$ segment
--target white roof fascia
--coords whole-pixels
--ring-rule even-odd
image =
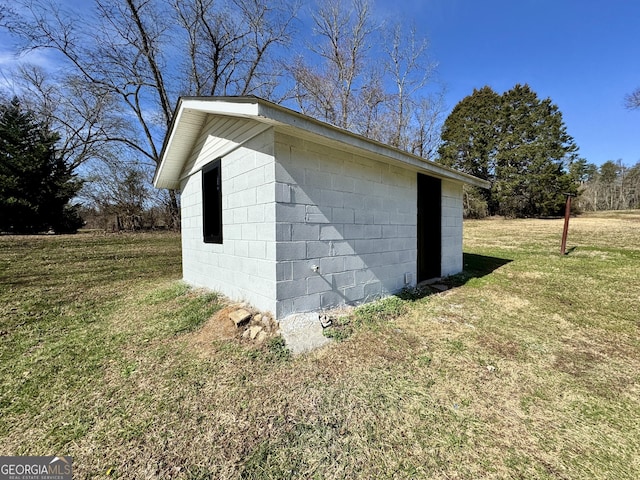
[[[259,104],[260,100],[256,97],[238,97],[237,101],[230,101],[230,97],[211,97],[211,99],[203,98],[187,97],[182,100],[182,108],[196,110],[204,113],[230,116],[237,117],[256,118],[259,114]]]
[[[423,158],[320,121],[276,104],[254,97],[186,97],[180,99],[166,144],[162,151],[161,162],[154,177],[154,186],[162,188],[177,188],[179,172],[173,180],[163,180],[163,173],[167,168],[167,158],[177,154],[180,170],[184,163],[184,157],[190,154],[190,151],[176,152],[174,146],[176,136],[180,127],[180,121],[185,111],[198,112],[204,117],[208,114],[248,118],[276,126],[284,126],[308,133],[312,136],[318,136],[339,144],[346,145],[358,150],[368,152],[406,167],[442,178],[483,188],[490,188],[489,182]],[[196,138],[202,127],[202,123],[196,132],[192,125],[187,127],[189,134]]]
[[[166,144],[162,150],[160,164],[155,173],[153,180],[153,186],[160,188],[179,188],[179,179],[184,161],[184,157],[189,155],[191,151],[176,151],[176,136],[189,135],[195,141],[208,114],[225,115],[235,117],[253,118],[258,120],[258,103],[256,98],[251,102],[244,101],[240,102],[218,101],[213,98],[209,99],[203,98],[191,98],[187,97],[180,99],[172,122]],[[182,158],[181,163],[172,169],[176,171],[172,180],[166,179],[169,159],[176,155]],[[184,126],[182,119],[192,113],[196,113],[203,118],[197,127],[193,125]]]
[[[165,142],[161,151],[161,155],[160,162],[156,170],[152,183],[157,188],[177,188],[170,182],[163,179],[166,174],[167,164],[169,155],[174,149],[174,143],[177,136],[182,133],[181,122],[183,116],[184,110],[182,107],[182,100],[179,101],[166,137]],[[203,113],[202,118],[204,119],[205,115]]]
[[[398,164],[413,167],[416,171],[425,172],[443,178],[483,188],[490,188],[489,182],[468,174],[420,157],[382,143],[317,120],[273,103],[260,101],[260,116],[268,121],[272,121],[330,139],[338,143],[350,145],[358,149],[370,152],[386,159],[393,159]]]

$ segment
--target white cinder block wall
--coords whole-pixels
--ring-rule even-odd
[[[303,140],[269,129],[228,154],[222,156],[221,167],[223,199],[223,245],[203,242],[201,168],[218,157],[214,147],[219,140],[207,134],[206,128],[184,170],[190,173],[181,184],[183,277],[188,283],[218,291],[233,299],[247,301],[260,310],[273,312],[279,319],[293,312],[315,311],[348,303],[362,303],[416,284],[417,240],[417,177],[416,172]],[[462,186],[458,183],[442,180],[442,276],[462,271]]]
[[[269,129],[222,158],[221,169],[223,200],[223,244],[203,243],[201,167],[217,158],[214,147],[208,148],[208,144],[215,145],[218,139],[205,134],[198,143],[188,167],[194,173],[181,183],[183,277],[186,282],[220,292],[236,300],[243,300],[264,311],[276,312],[276,285],[275,204],[274,197],[275,173],[273,157],[273,130]]]
[[[276,160],[276,285],[277,297],[276,316],[280,318],[294,312],[319,310],[347,303],[359,303],[396,292],[409,284],[415,285],[416,269],[417,178],[415,172],[309,142],[276,132],[275,156]]]
[[[441,276],[447,276],[461,272],[463,269],[463,248],[462,244],[463,224],[463,193],[462,184],[457,183],[445,180],[442,180],[442,245],[441,272]]]

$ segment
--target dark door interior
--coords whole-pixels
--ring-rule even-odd
[[[418,173],[417,177],[417,238],[418,242],[417,249],[417,277],[418,282],[440,276],[441,270],[441,179]]]

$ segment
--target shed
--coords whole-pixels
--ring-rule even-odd
[[[179,100],[154,179],[155,187],[181,190],[182,252],[183,279],[190,284],[211,289],[282,318],[291,314],[366,302],[414,286],[422,280],[454,274],[462,271],[462,184],[488,188],[486,181],[352,133],[256,97],[184,97]]]

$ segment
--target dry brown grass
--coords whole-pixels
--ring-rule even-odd
[[[0,432],[4,454],[72,454],[77,478],[431,478],[454,479],[497,478],[636,479],[640,473],[640,354],[638,304],[640,289],[640,212],[579,217],[571,220],[568,257],[558,256],[562,222],[554,220],[497,220],[465,223],[467,274],[451,280],[457,287],[442,294],[406,301],[404,315],[379,322],[374,316],[356,327],[351,337],[308,355],[288,359],[275,344],[259,348],[243,341],[225,320],[221,299],[190,290],[175,280],[180,266],[160,266],[179,251],[150,237],[117,250],[130,252],[130,273],[112,274],[106,247],[103,260],[94,257],[79,243],[64,243],[66,263],[75,272],[91,268],[95,278],[62,282],[57,249],[43,250],[39,243],[19,251],[4,238],[5,281],[29,259],[30,269],[50,268],[51,278],[32,276],[23,284],[30,292],[11,300],[16,284],[2,285],[9,318],[0,329],[11,332],[0,339],[1,359]],[[49,375],[58,371],[58,386],[25,382],[39,368]],[[166,257],[136,264],[135,253],[161,249]],[[39,292],[50,309],[38,317],[32,297]],[[164,273],[138,278],[133,272],[153,269]],[[67,342],[56,341],[55,327],[64,329]]]

